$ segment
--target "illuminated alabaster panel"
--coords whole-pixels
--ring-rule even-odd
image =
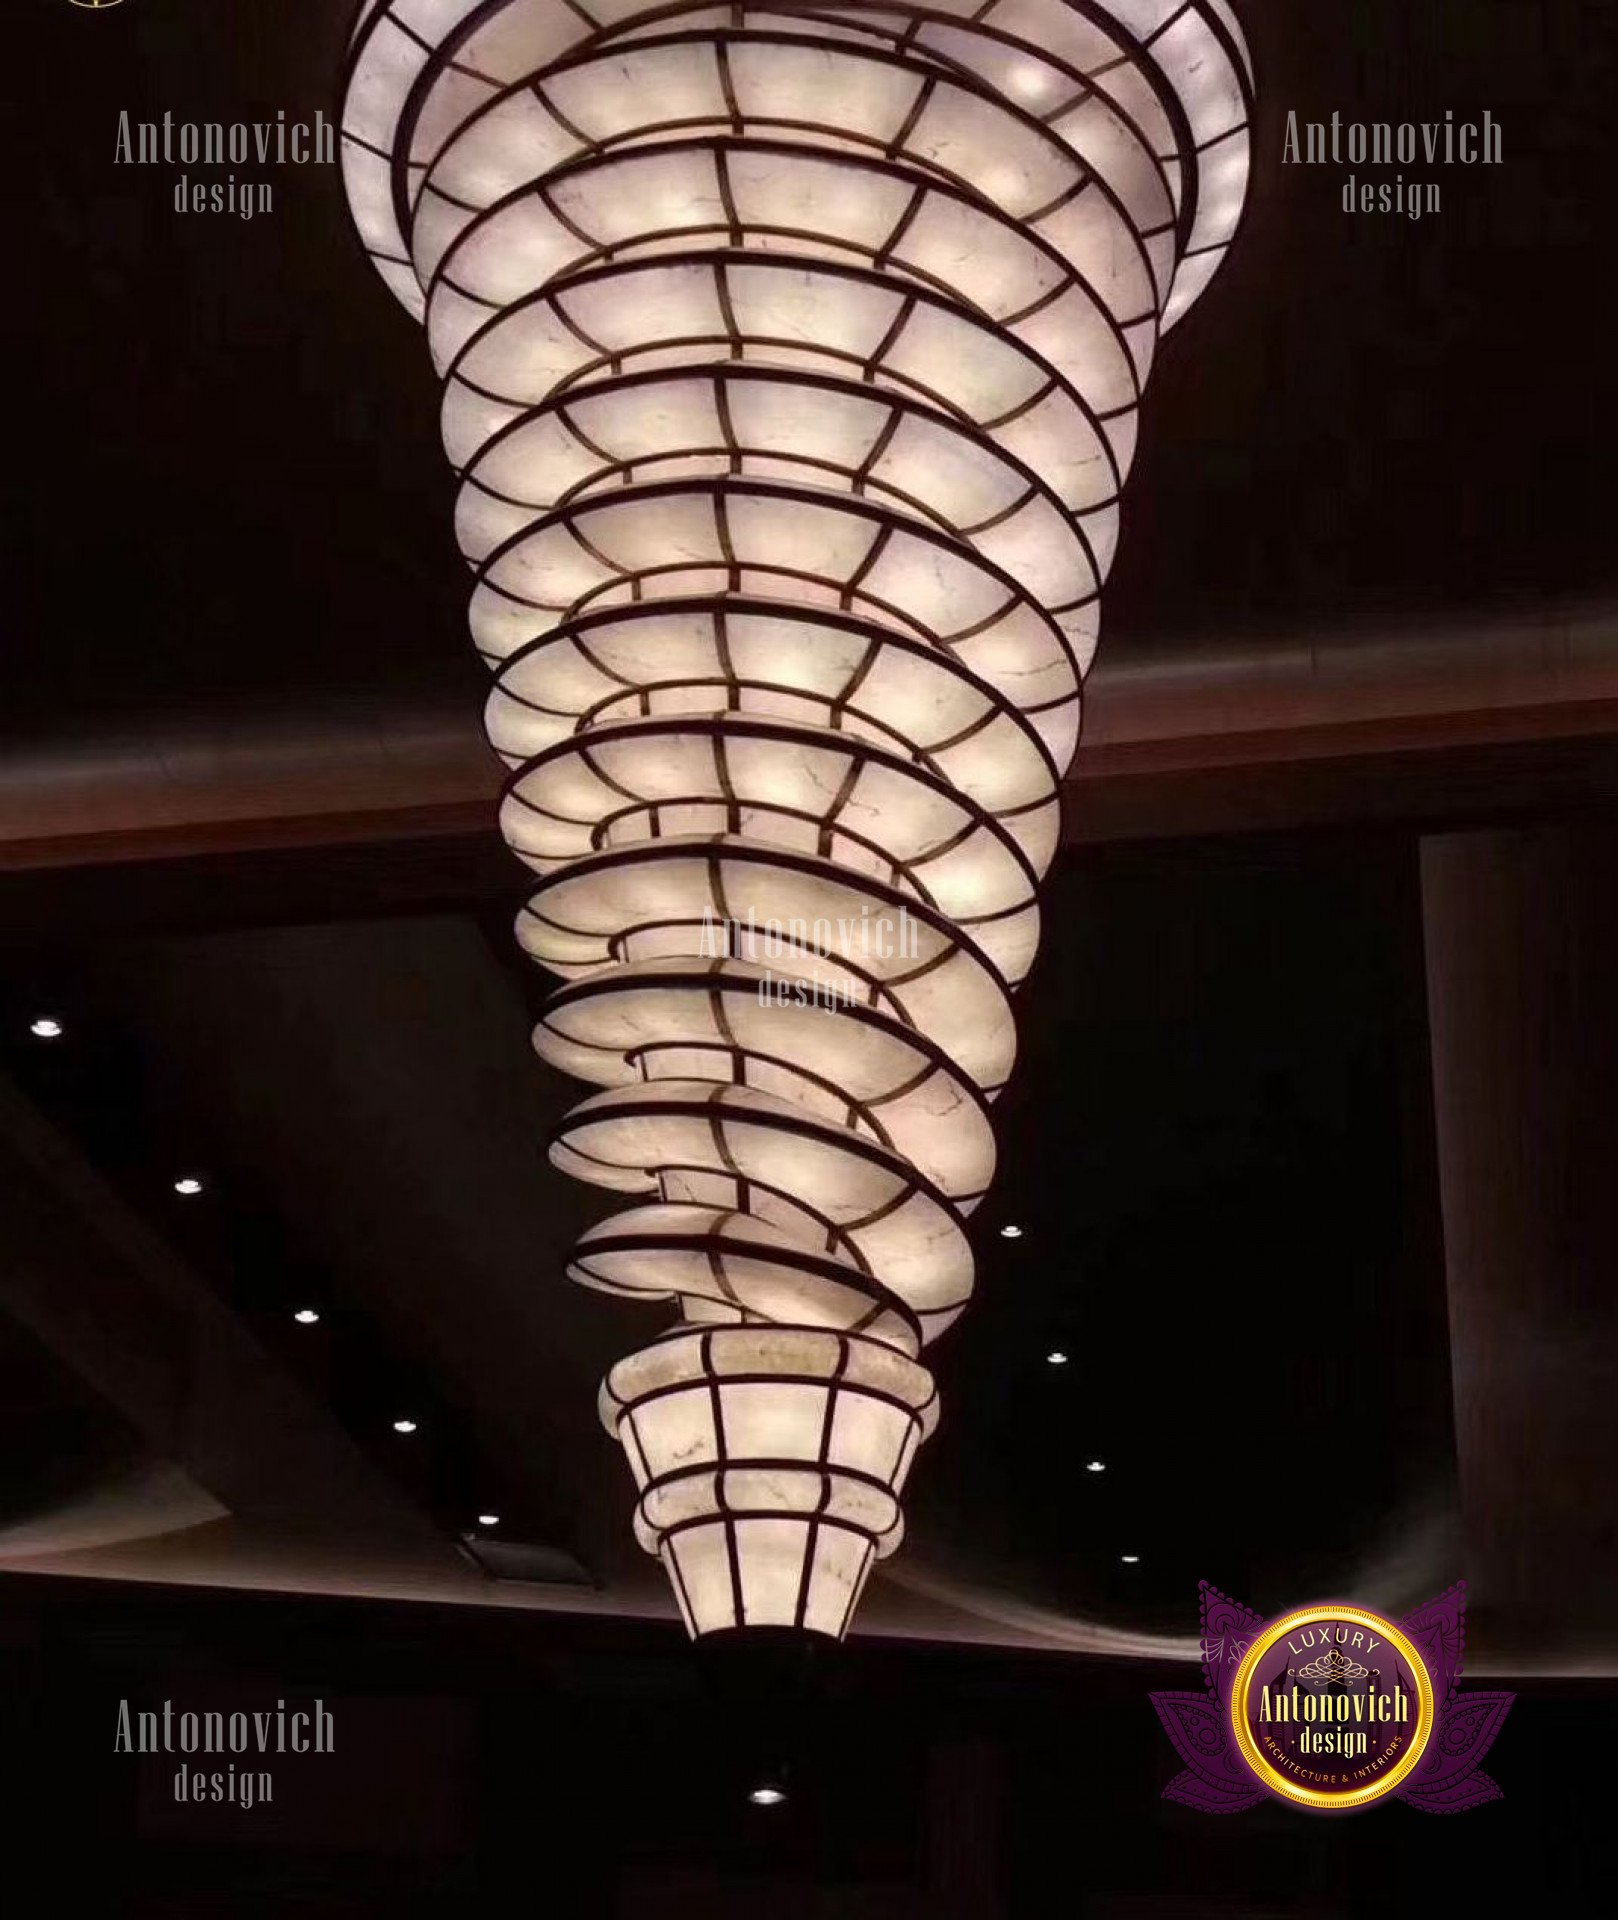
[[[521,946],[559,981],[534,1037],[544,1059],[597,1088],[558,1128],[554,1163],[631,1201],[577,1245],[572,1279],[674,1311],[670,1330],[611,1371],[600,1406],[634,1473],[637,1538],[663,1561],[691,1633],[761,1625],[841,1635],[873,1563],[900,1541],[899,1493],[938,1407],[922,1351],[970,1302],[974,1267],[963,1224],[993,1178],[991,1106],[1015,1059],[1013,996],[1039,946],[1039,884],[1059,840],[1059,781],[1072,756],[1140,403],[1161,335],[1199,295],[1232,241],[1246,191],[1252,69],[1226,0],[998,0],[911,5],[647,5],[644,0],[370,0],[352,34],[342,156],[353,217],[384,278],[423,327],[443,389],[442,436],[459,480],[455,533],[472,578],[471,633],[493,676],[486,728],[509,771],[499,824],[536,881],[517,924]]]

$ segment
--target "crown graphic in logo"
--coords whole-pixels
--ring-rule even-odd
[[[1297,1669],[1297,1678],[1305,1680],[1337,1680],[1360,1679],[1368,1677],[1369,1668],[1348,1658],[1336,1648],[1332,1649],[1307,1665]]]

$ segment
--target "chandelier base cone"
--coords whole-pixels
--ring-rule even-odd
[[[499,825],[535,878],[517,939],[559,983],[533,1036],[540,1057],[595,1088],[556,1130],[552,1162],[628,1201],[573,1251],[574,1281],[672,1310],[673,1326],[609,1372],[600,1408],[634,1475],[636,1536],[664,1565],[689,1632],[842,1636],[875,1563],[900,1543],[905,1480],[939,1410],[923,1349],[968,1307],[974,1264],[964,1225],[994,1175],[991,1106],[1015,1064],[1014,994],[1039,949],[1039,885],[1059,842],[1061,778],[1073,754],[1141,402],[1161,336],[1202,292],[1232,240],[1246,193],[1252,69],[1227,0],[994,0],[985,5],[647,5],[644,0],[366,0],[352,35],[342,155],[354,221],[386,282],[422,325],[443,388],[442,435],[459,483],[454,533],[472,575],[471,636],[494,677],[485,723],[508,772]]]

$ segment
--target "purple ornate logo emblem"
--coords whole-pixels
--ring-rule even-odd
[[[1299,1608],[1268,1621],[1203,1582],[1201,1588],[1203,1691],[1153,1693],[1159,1718],[1186,1767],[1164,1790],[1165,1797],[1207,1812],[1235,1812],[1257,1803],[1265,1793],[1316,1811],[1349,1811],[1391,1795],[1427,1812],[1452,1814],[1500,1797],[1500,1788],[1479,1768],[1514,1699],[1508,1692],[1457,1692],[1464,1642],[1464,1582],[1395,1622],[1359,1606],[1331,1602]]]

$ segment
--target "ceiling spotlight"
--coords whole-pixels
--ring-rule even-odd
[[[64,1029],[57,1019],[47,1016],[42,1016],[31,1021],[30,1032],[37,1038],[48,1040],[62,1037]]]
[[[1058,1349],[1053,1349],[1046,1356],[1047,1363],[1055,1368],[1068,1365],[1069,1357],[1065,1351]]]
[[[193,1197],[203,1193],[203,1182],[196,1176],[188,1175],[176,1179],[173,1184],[173,1189],[176,1194],[186,1197]]]
[[[477,1514],[477,1525],[487,1528],[493,1528],[498,1526],[500,1522],[500,1515],[490,1512]]]
[[[1127,1566],[1131,1566],[1139,1564],[1140,1556],[1133,1554],[1125,1554],[1120,1556],[1121,1563]]]
[[[1023,1234],[1023,1229],[1015,1223],[1003,1226],[1001,1230],[1001,1237],[1008,1239],[1020,1239]]]
[[[787,1797],[785,1791],[778,1785],[766,1783],[753,1788],[748,1796],[751,1804],[760,1807],[774,1807],[783,1804]]]
[[[1105,1462],[1098,1459],[1091,1459],[1085,1463],[1087,1471],[1093,1474],[1099,1474],[1106,1470]]]
[[[293,1317],[298,1324],[305,1325],[312,1325],[317,1324],[320,1318],[318,1311],[307,1307],[296,1311]]]
[[[393,1430],[398,1433],[406,1435],[416,1433],[418,1424],[413,1420],[406,1418],[401,1418],[393,1421]]]

